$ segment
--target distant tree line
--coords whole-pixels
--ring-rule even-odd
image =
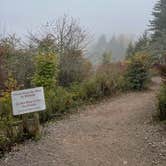
[[[111,52],[112,56],[112,61],[117,61],[125,59],[126,51],[127,48],[129,43],[131,42],[132,38],[132,37],[126,35],[120,34],[122,35],[116,36],[115,35],[109,40],[108,41],[105,35],[100,36],[96,43],[92,46],[90,48],[88,53],[88,57],[91,61],[92,63],[97,64],[101,63],[103,58],[103,54],[107,53],[110,54]]]

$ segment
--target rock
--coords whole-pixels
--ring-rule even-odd
[[[129,163],[127,161],[123,161],[123,165],[127,165]]]

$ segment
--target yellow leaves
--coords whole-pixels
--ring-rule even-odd
[[[58,59],[56,55],[57,54],[51,53],[46,53],[44,54],[40,54],[35,57],[35,62],[36,70],[32,81],[35,86],[54,87],[57,81],[58,69]]]
[[[3,92],[3,97],[0,98],[0,103],[3,103],[8,101],[10,97],[10,93],[8,92]]]

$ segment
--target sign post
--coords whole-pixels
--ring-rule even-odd
[[[11,95],[12,99],[13,114],[14,116],[18,115],[22,115],[23,123],[23,128],[24,132],[28,132],[35,136],[35,137],[39,135],[40,131],[40,127],[39,116],[38,111],[44,111],[46,108],[45,100],[44,96],[44,92],[43,87],[39,87],[37,88],[29,89],[17,91],[13,91]],[[34,124],[33,129],[34,130],[30,131],[28,122],[28,118],[27,114],[30,113],[34,113],[33,117],[34,119]]]

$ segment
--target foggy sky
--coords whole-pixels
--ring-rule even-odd
[[[149,21],[152,17],[151,15],[152,9],[156,0],[0,0],[0,30],[4,32],[5,31],[11,33],[15,32],[22,36],[26,34],[28,29],[30,31],[35,31],[43,24],[50,20],[50,21],[55,19],[66,14],[80,20],[81,25],[85,26],[89,32],[98,36],[103,33],[110,35],[115,34],[123,33],[128,34],[139,34],[143,32],[147,27]]]

